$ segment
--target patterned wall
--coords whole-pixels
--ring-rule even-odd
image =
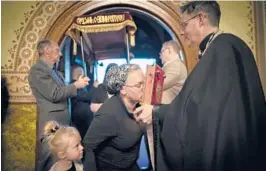
[[[65,9],[74,2],[58,1],[60,2],[36,2],[34,6],[33,4],[28,12],[24,13],[25,19],[20,23],[20,27],[14,30],[14,34],[16,35],[16,39],[12,41],[13,45],[8,50],[8,60],[3,62],[1,66],[2,75],[6,75],[8,83],[11,96],[10,101],[15,103],[26,102],[35,102],[30,89],[27,78],[28,72],[33,63],[35,63],[37,56],[35,49],[37,41],[44,37],[52,24],[61,13]]]
[[[9,114],[6,119],[5,124],[2,125],[2,137],[1,141],[2,145],[2,163],[1,161],[2,167],[1,171],[33,171],[35,162],[35,143],[36,135],[35,137],[36,123],[35,125],[36,119],[36,105],[12,104],[9,110]]]
[[[2,127],[2,170],[7,171],[30,171],[34,169],[35,150],[34,152],[35,142],[36,108],[27,80],[27,74],[31,66],[35,61],[37,57],[35,50],[36,44],[39,39],[45,36],[50,27],[51,27],[61,13],[70,7],[75,2],[53,1],[48,2],[31,2],[26,11],[22,13],[22,18],[20,15],[22,10],[20,4],[16,2],[11,2],[18,4],[16,8],[16,14],[13,15],[14,19],[21,18],[17,23],[13,25],[12,30],[6,30],[6,32],[2,29],[2,41],[3,43],[3,39],[10,42],[2,46],[2,60],[1,68],[2,74],[7,77],[12,104],[6,121]],[[255,54],[256,45],[255,42],[254,29],[255,31],[253,4],[250,2],[218,2],[220,3],[223,14],[221,21],[221,28],[227,32],[231,32],[239,36],[246,41]],[[7,7],[6,3],[2,1],[2,8]],[[4,19],[8,19],[9,16],[9,11],[5,11],[8,13]],[[25,104],[29,102],[32,104]],[[2,25],[4,29],[6,27]]]
[[[238,36],[246,42],[251,49],[255,56],[256,58],[256,46],[255,25],[255,21],[254,16],[255,18],[254,9],[254,3],[250,1],[245,1],[241,2],[237,1],[219,1],[219,3],[221,7],[222,16],[221,17],[220,28],[226,32],[229,32]]]
[[[61,1],[59,2],[32,2],[28,9],[24,14],[23,20],[19,22],[19,25],[14,24],[13,33],[7,36],[2,28],[2,42],[9,43],[9,47],[5,49],[2,49],[2,60],[1,66],[2,76],[7,77],[9,91],[11,96],[11,102],[13,103],[9,108],[8,115],[5,122],[2,126],[2,171],[33,171],[35,164],[35,143],[36,136],[35,132],[36,128],[36,114],[37,112],[35,104],[25,104],[36,100],[31,96],[31,92],[28,84],[27,75],[31,65],[34,63],[37,57],[35,50],[36,44],[39,39],[45,36],[49,28],[56,19],[60,13],[70,6],[73,2],[65,2]],[[1,7],[11,5],[6,3],[17,3],[15,2],[3,2]],[[20,6],[22,2],[19,2],[17,6],[18,15],[20,11]],[[11,43],[8,42],[10,37],[14,38]]]
[[[261,20],[261,18],[263,18],[262,25],[263,25],[263,29],[260,29],[260,34],[259,32],[258,37],[261,37],[263,40],[261,40],[260,45],[258,48],[260,55],[261,55],[259,59],[260,63],[259,62],[260,69],[259,67],[260,71],[261,80],[263,84],[264,91],[265,97],[266,95],[266,3],[265,1],[263,2],[256,2],[263,4],[262,11],[262,16],[257,16],[257,20]],[[263,41],[263,45],[261,42]],[[259,3],[258,5],[260,5]]]
[[[266,34],[266,2],[263,2],[264,6],[263,14],[264,16],[264,28]]]
[[[264,18],[264,23],[263,21],[264,25],[263,23],[264,31],[264,41],[266,41],[266,2],[263,2],[264,6],[263,10],[263,14],[262,14]],[[265,66],[266,64],[266,47],[264,47],[265,57]]]

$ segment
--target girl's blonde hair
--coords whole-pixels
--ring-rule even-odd
[[[65,152],[66,149],[68,145],[68,142],[69,138],[75,134],[76,135],[80,135],[77,129],[73,127],[60,125],[55,121],[50,121],[46,123],[44,127],[44,134],[47,138],[49,147],[53,155],[57,156],[58,152]]]

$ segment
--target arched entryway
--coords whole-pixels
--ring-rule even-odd
[[[16,137],[20,143],[16,141],[9,141],[7,146],[3,147],[7,149],[9,154],[4,161],[10,166],[11,170],[16,167],[19,166],[28,170],[33,170],[34,162],[35,126],[36,114],[37,112],[34,98],[30,90],[27,80],[28,71],[38,57],[36,50],[36,45],[39,40],[45,37],[56,41],[61,44],[63,41],[64,34],[70,25],[73,18],[86,13],[94,13],[110,7],[125,7],[140,11],[147,14],[156,19],[165,27],[170,30],[171,33],[174,38],[179,40],[183,50],[185,58],[185,61],[189,71],[190,71],[197,62],[197,54],[195,49],[186,46],[178,33],[179,27],[179,15],[177,11],[179,6],[179,2],[171,2],[141,1],[114,0],[110,1],[83,1],[79,2],[67,1],[53,1],[37,2],[27,14],[23,27],[20,31],[20,34],[11,50],[12,59],[10,65],[2,66],[2,74],[6,75],[9,80],[10,86],[10,90],[11,103],[20,103],[16,105],[12,106],[12,113],[11,124],[6,124],[6,128],[11,135],[5,134],[5,140],[13,140],[13,137]],[[25,150],[20,153],[29,157],[30,159],[25,162],[21,157],[21,155],[17,156],[16,150],[20,148]],[[21,125],[30,125],[26,128],[23,128],[23,132],[18,133],[16,129],[20,129]],[[27,140],[26,146],[23,140]],[[10,149],[10,147],[15,147],[14,149]],[[17,125],[13,123],[19,123]]]
[[[170,2],[164,3],[165,2],[160,2],[134,1],[124,1],[126,2],[118,1],[98,1],[93,2],[78,2],[74,4],[68,9],[63,12],[54,23],[52,27],[49,30],[46,37],[53,40],[63,44],[65,33],[68,29],[74,17],[86,14],[95,14],[105,12],[109,12],[122,10],[132,12],[146,17],[146,21],[151,20],[158,23],[162,27],[166,30],[172,39],[178,40],[181,46],[185,64],[190,72],[197,62],[197,55],[196,50],[185,45],[184,41],[181,37],[179,33],[179,27],[180,17],[178,12],[179,4],[174,2]],[[142,153],[140,153],[140,156],[143,156]]]
[[[103,12],[107,12],[121,10],[137,13],[157,22],[160,26],[164,28],[172,38],[178,40],[181,46],[184,58],[184,62],[190,72],[197,62],[197,55],[196,50],[185,45],[184,41],[181,37],[179,33],[179,27],[180,17],[178,11],[179,7],[179,3],[171,2],[163,3],[165,2],[158,2],[150,1],[152,2],[142,1],[98,1],[92,2],[78,2],[74,4],[68,9],[63,12],[54,23],[52,27],[49,30],[46,37],[53,40],[63,44],[65,33],[68,29],[74,17],[86,14],[95,14]]]
[[[153,18],[163,26],[168,31],[172,38],[178,40],[180,43],[184,56],[185,63],[187,67],[189,72],[190,72],[197,62],[197,56],[196,49],[187,46],[184,41],[181,37],[179,33],[179,23],[180,17],[178,12],[179,6],[179,2],[169,2],[141,1],[92,1],[88,2],[86,1],[84,2],[78,2],[74,4],[63,12],[54,23],[50,28],[47,33],[47,38],[54,40],[60,43],[62,43],[65,33],[69,27],[72,21],[75,16],[79,16],[85,14],[93,14],[107,9],[116,8],[120,8],[133,10]]]

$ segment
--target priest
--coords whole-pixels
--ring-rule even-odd
[[[181,7],[181,29],[180,33],[193,44],[199,46],[200,51],[199,56],[200,60],[188,77],[179,95],[173,100],[171,104],[158,106],[144,105],[136,109],[134,113],[137,120],[145,123],[150,124],[153,118],[159,118],[160,128],[160,137],[156,170],[161,171],[249,171],[254,170],[259,171],[266,170],[266,105],[261,83],[255,61],[252,52],[245,42],[235,35],[224,33],[219,29],[219,25],[221,13],[219,5],[216,1],[191,1]]]

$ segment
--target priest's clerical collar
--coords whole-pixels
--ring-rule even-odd
[[[209,41],[209,40],[214,33],[210,33],[209,35],[204,38],[201,42],[199,46],[201,53],[203,53]]]

